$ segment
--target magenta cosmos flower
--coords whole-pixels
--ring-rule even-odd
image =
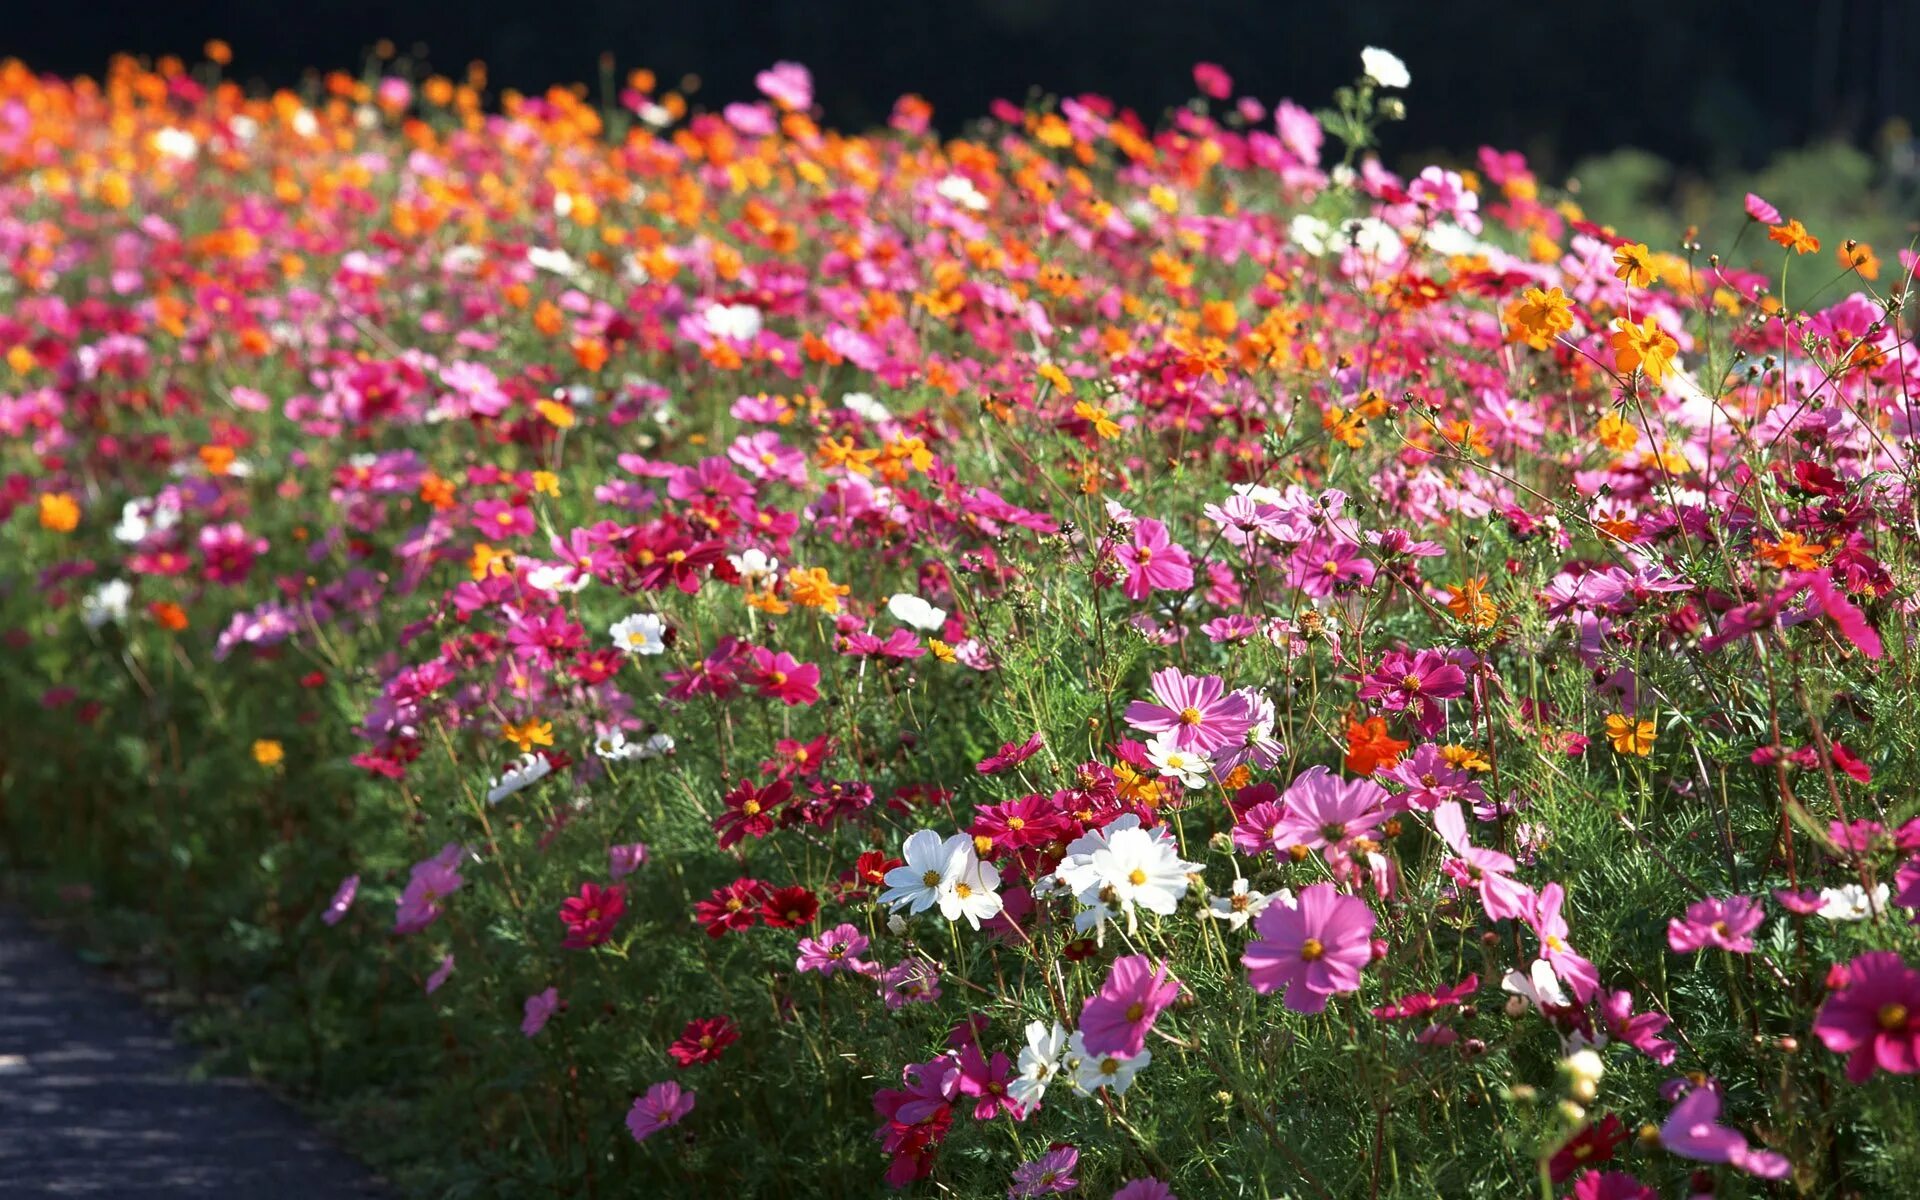
[[[1879,951],[1862,954],[1845,967],[1845,984],[1825,1000],[1812,1028],[1830,1051],[1848,1055],[1846,1074],[1853,1083],[1865,1082],[1877,1067],[1894,1074],[1914,1074],[1920,1070],[1920,972],[1908,967],[1897,953]]]
[[[1328,997],[1337,993],[1359,990],[1362,970],[1372,956],[1371,937],[1377,917],[1363,901],[1338,893],[1331,883],[1317,883],[1300,891],[1295,908],[1271,904],[1253,922],[1259,940],[1249,944],[1242,957],[1254,991],[1264,994],[1283,988],[1286,1008],[1303,1013],[1323,1012]]]
[[[582,884],[578,895],[567,899],[560,905],[559,916],[567,930],[563,943],[564,948],[590,948],[607,942],[625,909],[624,887],[620,885],[605,886],[590,882]]]
[[[1097,1057],[1116,1056],[1128,1059],[1139,1054],[1156,1019],[1179,995],[1180,985],[1165,965],[1138,954],[1116,959],[1100,991],[1084,1004],[1079,1024],[1087,1052]]]
[[[1139,601],[1155,590],[1183,590],[1193,586],[1194,578],[1188,551],[1172,541],[1163,522],[1151,519],[1141,519],[1136,523],[1132,543],[1116,548],[1126,574],[1122,591],[1128,599]]]
[[[523,1008],[523,1019],[520,1028],[523,1035],[530,1038],[540,1033],[560,1006],[560,1001],[556,987],[548,987],[544,991],[527,996]]]
[[[855,926],[844,923],[815,937],[804,938],[799,942],[796,968],[801,971],[816,971],[824,975],[845,972],[867,974],[874,969],[873,964],[859,957],[870,945],[869,939]]]
[[[1744,894],[1721,898],[1707,898],[1688,906],[1684,919],[1671,919],[1668,928],[1669,945],[1675,953],[1689,953],[1710,947],[1737,953],[1751,953],[1755,947],[1751,934],[1764,922],[1765,914],[1757,900]]]
[[[682,1088],[676,1083],[669,1081],[652,1085],[645,1094],[636,1099],[626,1119],[626,1123],[635,1141],[640,1143],[654,1134],[679,1123],[692,1111],[695,1103],[695,1094]]]
[[[1177,668],[1166,668],[1151,675],[1151,691],[1156,703],[1142,700],[1131,701],[1124,717],[1135,728],[1151,734],[1172,733],[1175,748],[1209,754],[1225,746],[1242,741],[1252,723],[1245,696],[1227,690],[1220,676],[1191,677]]]

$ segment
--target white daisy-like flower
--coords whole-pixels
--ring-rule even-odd
[[[633,757],[643,761],[661,757],[672,753],[676,745],[675,740],[666,733],[657,732],[648,736],[639,746]]]
[[[199,152],[199,141],[188,131],[168,126],[152,134],[152,146],[155,152],[165,157],[184,162],[196,158]]]
[[[1410,73],[1402,60],[1392,52],[1376,47],[1365,47],[1361,53],[1363,71],[1366,77],[1383,88],[1404,89],[1410,85]]]
[[[852,392],[842,397],[842,405],[869,423],[879,424],[892,420],[892,414],[883,404],[870,394],[862,392]]]
[[[1170,730],[1157,735],[1146,746],[1146,756],[1160,776],[1176,780],[1189,789],[1205,788],[1211,782],[1212,764],[1207,754],[1188,748],[1181,748],[1176,743],[1177,730]]]
[[[704,311],[704,319],[708,331],[715,336],[731,341],[750,341],[760,333],[763,327],[763,318],[760,310],[752,305],[742,304],[712,304]]]
[[[942,883],[938,901],[941,912],[950,922],[965,918],[972,928],[978,930],[982,921],[998,916],[1002,909],[1002,901],[997,892],[1000,877],[996,866],[980,861],[971,850],[959,860],[964,864],[958,872],[952,873]]]
[[[550,595],[579,593],[593,581],[591,576],[566,563],[542,563],[529,569],[526,578],[527,585]]]
[[[1209,917],[1226,922],[1235,931],[1242,929],[1271,903],[1279,902],[1285,907],[1294,907],[1294,900],[1290,891],[1283,889],[1271,895],[1252,890],[1249,881],[1244,878],[1236,878],[1229,893],[1212,895],[1204,912]]]
[[[1048,1088],[1061,1075],[1069,1039],[1067,1032],[1057,1021],[1050,1023],[1035,1020],[1025,1026],[1027,1045],[1020,1050],[1017,1061],[1018,1077],[1007,1085],[1008,1094],[1029,1115],[1038,1108]]]
[[[887,610],[894,618],[915,629],[929,633],[939,632],[944,626],[948,616],[947,612],[914,595],[896,592],[887,602]]]
[[[529,247],[526,253],[527,262],[537,269],[566,278],[573,278],[582,274],[585,268],[563,249],[543,247]]]
[[[88,629],[98,629],[109,623],[122,623],[126,620],[132,593],[132,586],[124,580],[116,579],[103,583],[82,600],[82,620]]]
[[[1319,218],[1304,213],[1295,216],[1288,224],[1289,240],[1311,255],[1318,256],[1326,253],[1329,247],[1333,229],[1327,222]],[[1278,503],[1277,491],[1272,499],[1268,503]]]
[[[665,651],[667,624],[664,618],[654,613],[641,613],[629,616],[611,626],[609,632],[617,648],[630,654],[646,656],[658,655]]]
[[[1140,828],[1139,816],[1129,813],[1069,844],[1056,874],[1085,908],[1075,918],[1077,930],[1103,930],[1105,920],[1125,916],[1130,931],[1137,928],[1137,908],[1143,908],[1163,916],[1172,914],[1189,887],[1188,874],[1199,871],[1201,865],[1181,860],[1171,831],[1164,825],[1148,830]]]
[[[623,731],[616,727],[604,730],[593,741],[593,750],[598,756],[609,761],[623,761],[637,756],[640,750],[639,746],[628,742]]]
[[[984,211],[990,203],[969,178],[963,175],[953,174],[941,179],[935,189],[940,196],[955,204],[973,211]]]
[[[1564,1009],[1571,1006],[1571,1001],[1562,983],[1550,964],[1545,959],[1536,959],[1528,972],[1511,971],[1503,978],[1502,989],[1522,999],[1537,1009],[1552,1008]]]
[[[529,752],[525,754],[511,767],[500,776],[493,779],[485,800],[490,805],[497,804],[506,798],[528,787],[551,774],[553,765],[543,754]]]
[[[936,831],[922,829],[909,836],[903,846],[904,864],[887,872],[883,880],[888,889],[879,896],[880,902],[895,910],[905,908],[911,914],[921,913],[941,902],[950,878],[958,879],[977,861],[971,837],[963,833],[942,839]]]
[[[1152,1057],[1151,1051],[1144,1048],[1136,1055],[1129,1057],[1114,1055],[1095,1056],[1087,1054],[1082,1033],[1075,1031],[1069,1044],[1069,1057],[1076,1059],[1075,1084],[1088,1094],[1100,1088],[1108,1088],[1116,1095],[1124,1094],[1131,1085],[1136,1074],[1150,1064]]]
[[[1863,921],[1884,910],[1890,900],[1890,889],[1886,883],[1878,884],[1870,895],[1860,884],[1850,883],[1838,888],[1828,888],[1821,891],[1822,905],[1816,914],[1831,921]]]
[[[731,566],[750,586],[771,578],[777,574],[779,567],[778,561],[758,548],[749,548],[738,553],[729,555],[728,560]]]

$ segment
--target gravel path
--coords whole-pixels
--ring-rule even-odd
[[[192,1197],[281,1200],[371,1200],[386,1196],[368,1170],[315,1135],[295,1110],[243,1079],[190,1080],[185,1075],[197,1056],[170,1037],[164,1022],[58,945],[35,933],[16,913],[0,907],[0,1197],[100,1197],[131,1200]]]

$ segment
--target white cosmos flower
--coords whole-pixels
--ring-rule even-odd
[[[1515,970],[1508,973],[1501,982],[1503,990],[1520,997],[1537,1009],[1570,1007],[1571,1001],[1552,966],[1545,959],[1536,959],[1527,974]]]
[[[903,847],[904,864],[887,872],[883,880],[888,889],[879,897],[880,902],[896,910],[905,907],[911,915],[921,913],[941,902],[951,880],[958,880],[977,862],[972,837],[963,833],[943,839],[934,830],[919,830],[907,838]]]
[[[1064,1059],[1069,1040],[1067,1031],[1056,1021],[1050,1024],[1035,1020],[1025,1026],[1027,1045],[1020,1050],[1017,1063],[1019,1077],[1008,1084],[1008,1094],[1029,1114],[1038,1108],[1048,1088],[1062,1072]]]
[[[167,127],[152,134],[152,146],[157,154],[180,161],[189,161],[198,156],[199,142],[190,132],[172,127]]]
[[[886,610],[895,618],[914,629],[929,633],[937,632],[945,626],[948,613],[915,595],[898,593],[889,597]]]
[[[1294,907],[1295,902],[1291,892],[1285,889],[1271,895],[1252,890],[1248,879],[1236,878],[1229,893],[1210,897],[1204,913],[1210,917],[1227,922],[1232,930],[1241,930],[1271,903],[1278,902],[1285,907]]]
[[[878,424],[889,421],[893,418],[889,409],[870,394],[862,392],[847,393],[842,399],[842,405],[869,423]]]
[[[648,656],[664,653],[667,622],[659,614],[641,613],[629,616],[611,626],[609,631],[616,646],[629,654]]]
[[[657,732],[648,736],[640,745],[635,757],[641,760],[646,760],[661,757],[674,751],[676,744],[674,739],[666,733]]]
[[[1404,89],[1410,85],[1410,73],[1401,59],[1387,50],[1375,47],[1366,47],[1361,53],[1364,75],[1383,88]]]
[[[972,928],[979,929],[981,921],[998,916],[1002,909],[1002,901],[996,890],[1000,880],[998,869],[991,864],[979,861],[969,841],[969,852],[952,860],[960,869],[952,872],[942,881],[938,902],[942,915],[952,922],[965,918]]]
[[[529,569],[526,578],[527,585],[550,595],[578,593],[592,582],[591,576],[566,563],[544,563]]]
[[[1822,904],[1816,914],[1831,921],[1860,921],[1869,919],[1876,912],[1884,911],[1890,897],[1890,889],[1886,883],[1877,884],[1871,896],[1858,883],[1851,883],[1838,888],[1821,889]]]
[[[1211,779],[1212,763],[1206,754],[1190,749],[1183,749],[1176,744],[1177,730],[1170,730],[1157,735],[1147,744],[1146,755],[1160,776],[1176,780],[1191,790],[1207,787]]]
[[[1109,1088],[1117,1095],[1126,1093],[1135,1075],[1151,1063],[1151,1050],[1143,1048],[1139,1054],[1129,1057],[1115,1055],[1095,1056],[1087,1054],[1082,1033],[1075,1031],[1069,1045],[1069,1056],[1077,1060],[1075,1082],[1078,1087],[1090,1093],[1102,1087]]]
[[[638,756],[640,747],[627,741],[623,731],[616,727],[602,731],[595,739],[593,745],[594,752],[602,758],[611,761],[621,761]]]
[[[758,308],[745,304],[712,304],[705,310],[704,317],[707,329],[715,336],[732,341],[750,341],[760,333],[763,326],[762,314]]]
[[[733,569],[750,584],[770,578],[778,572],[778,561],[758,548],[749,548],[739,553],[729,555],[728,560]]]
[[[102,584],[82,600],[82,620],[88,629],[97,629],[110,622],[122,624],[126,619],[132,594],[132,586],[124,580],[115,579]]]
[[[1289,222],[1288,231],[1290,240],[1311,255],[1322,255],[1328,250],[1333,229],[1327,222],[1319,218],[1304,213],[1296,216]]]
[[[500,776],[492,780],[492,785],[486,796],[487,803],[492,806],[551,774],[552,765],[544,755],[530,752],[521,756],[517,762]]]
[[[527,251],[526,256],[528,263],[537,269],[560,276],[570,278],[576,277],[583,273],[583,266],[563,249],[543,247],[530,247]]]
[[[1124,914],[1130,931],[1137,928],[1137,907],[1165,916],[1172,914],[1189,887],[1188,874],[1199,870],[1201,865],[1181,860],[1171,831],[1164,825],[1148,830],[1140,828],[1139,816],[1129,813],[1069,844],[1056,874],[1086,908],[1075,917],[1077,930],[1103,929],[1105,921]]]
[[[984,211],[988,206],[988,200],[976,187],[970,179],[963,175],[953,174],[945,177],[936,186],[936,192],[942,197],[955,204],[973,211]]]

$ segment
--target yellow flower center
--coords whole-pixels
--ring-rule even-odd
[[[1877,1014],[1878,1023],[1881,1029],[1887,1032],[1898,1032],[1906,1027],[1910,1014],[1908,1007],[1899,1003],[1890,1003],[1883,1006]]]
[[[1142,869],[1137,868],[1129,873],[1128,878],[1130,883],[1135,886],[1139,886],[1144,885],[1148,877],[1146,872]]]
[[[1179,720],[1181,724],[1191,726],[1198,725],[1202,719],[1202,715],[1199,710],[1193,707],[1186,707],[1179,712]]]
[[[1136,1002],[1130,1005],[1126,1011],[1126,1019],[1131,1022],[1138,1021],[1144,1016],[1145,1008],[1144,1003]]]
[[[923,875],[923,885],[929,887],[935,887],[941,882],[941,875],[938,871],[928,870]]]
[[[1301,958],[1305,961],[1311,962],[1320,960],[1325,955],[1325,947],[1319,939],[1308,938],[1302,944],[1300,950]]]

